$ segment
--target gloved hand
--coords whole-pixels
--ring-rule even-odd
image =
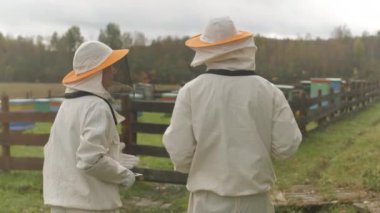
[[[126,168],[131,169],[138,165],[139,161],[139,158],[137,156],[121,153],[120,152],[119,160],[120,164]]]
[[[121,185],[127,188],[131,187],[135,182],[135,174],[131,171],[128,169],[127,170],[127,174],[125,178],[123,183]]]
[[[126,168],[131,169],[138,165],[139,161],[139,158],[136,156],[128,154],[120,153],[119,158],[119,160],[120,164]],[[126,143],[120,142],[120,144],[119,148],[120,152],[124,149]]]
[[[125,147],[126,146],[124,142],[120,142],[119,147],[119,152],[122,152]]]

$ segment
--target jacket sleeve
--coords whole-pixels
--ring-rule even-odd
[[[298,147],[302,140],[302,135],[295,120],[294,115],[285,97],[281,91],[276,88],[274,99],[274,110],[272,124],[272,154],[275,158],[280,159],[285,159],[289,157],[297,151]]]
[[[165,132],[163,136],[163,141],[164,145],[167,150],[174,165],[174,169],[179,172],[184,173],[188,173],[190,169],[195,149],[196,143],[193,133],[191,116],[190,97],[188,91],[185,87],[179,91],[173,111],[171,120],[170,125]]]
[[[105,105],[98,103],[94,107],[90,108],[85,116],[81,133],[81,142],[76,152],[77,164],[77,169],[82,169],[85,173],[105,182],[117,184],[129,185],[130,180],[134,178],[134,174],[129,170],[121,165],[119,162],[112,158],[109,154],[110,147],[112,143],[111,135],[113,120],[111,113]]]

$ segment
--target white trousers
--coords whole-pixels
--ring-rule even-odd
[[[101,211],[93,210],[84,210],[78,209],[66,208],[54,206],[52,206],[51,209],[51,213],[120,213],[119,209],[111,210],[99,210]]]
[[[274,213],[274,207],[272,203],[268,193],[264,193],[252,195],[244,196],[231,197],[225,196],[220,196],[212,192],[206,191],[199,191],[194,193],[190,193],[189,203],[188,208],[188,213]]]

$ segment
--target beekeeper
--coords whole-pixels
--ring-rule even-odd
[[[255,55],[257,48],[254,42],[253,34],[246,31],[238,31],[235,27],[233,22],[228,16],[209,20],[203,34],[195,36],[186,41],[186,45],[195,51],[195,55],[191,65],[196,66],[203,64],[207,66],[207,71],[185,85],[180,90],[177,97],[170,124],[163,137],[163,141],[177,172],[188,173],[187,188],[190,192],[188,212],[195,213],[222,212],[259,213],[274,212],[274,208],[268,195],[275,180],[275,176],[271,157],[284,159],[295,153],[302,139],[301,134],[288,103],[282,92],[271,83],[255,73]]]
[[[112,97],[106,89],[111,85],[114,72],[112,65],[127,55],[129,49],[114,50],[99,41],[89,41],[81,44],[75,53],[73,60],[73,70],[64,77],[63,83],[66,88],[65,97],[53,124],[48,142],[44,148],[43,183],[43,193],[44,203],[51,207],[51,212],[81,213],[86,212],[118,212],[122,204],[118,190],[119,186],[130,187],[135,181],[134,173],[129,170],[138,163],[138,158],[121,153],[122,143],[120,142],[116,124],[121,122],[124,118],[116,112],[108,101]]]

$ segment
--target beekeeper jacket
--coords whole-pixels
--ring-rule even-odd
[[[64,100],[58,112],[52,128],[48,143],[44,146],[44,153],[45,157],[43,171],[43,189],[44,202],[46,205],[85,210],[111,210],[116,209],[122,206],[118,190],[118,185],[123,184],[134,174],[129,170],[123,167],[118,161],[120,143],[118,134],[110,108],[105,101],[98,97],[94,96],[85,96],[76,98]],[[97,76],[98,82],[101,81],[101,76]],[[72,89],[66,91],[76,91]]]
[[[177,172],[188,173],[187,187],[190,192],[205,191],[210,191],[222,196],[239,196],[255,194],[269,191],[275,179],[271,156],[281,159],[287,158],[296,151],[302,137],[289,105],[282,92],[267,80],[257,75],[237,76],[229,76],[213,74],[203,74],[186,84],[180,90],[178,94],[170,124],[163,136],[163,141]]]

